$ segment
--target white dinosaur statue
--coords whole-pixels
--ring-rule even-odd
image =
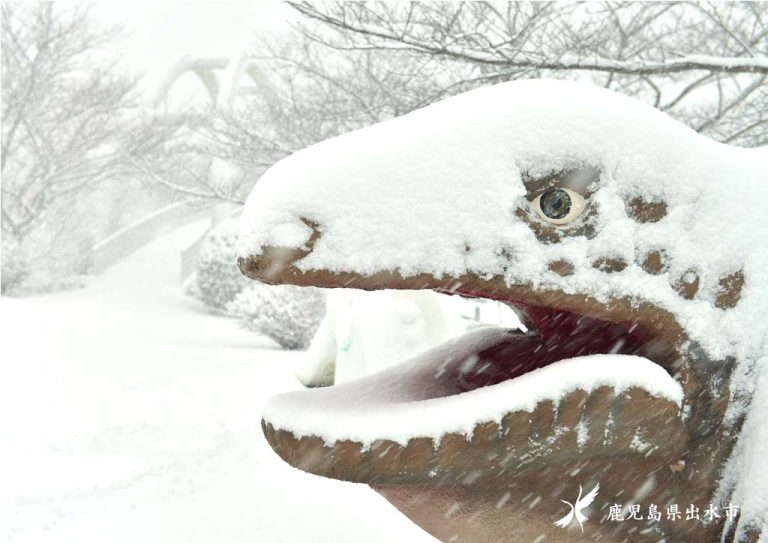
[[[297,378],[306,386],[325,386],[353,380],[376,372],[399,363],[404,359],[425,351],[447,339],[449,333],[444,310],[438,299],[438,295],[430,291],[391,291],[369,292],[350,289],[332,289],[327,294],[327,311],[300,367],[297,372]]]

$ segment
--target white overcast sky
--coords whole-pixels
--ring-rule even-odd
[[[229,57],[247,49],[256,34],[284,30],[287,26],[286,18],[295,16],[292,9],[276,0],[224,1],[177,0],[173,1],[103,1],[94,2],[92,13],[97,19],[107,24],[118,24],[124,28],[124,39],[114,45],[119,56],[132,71],[146,73],[144,85],[149,86],[176,60],[185,55]]]

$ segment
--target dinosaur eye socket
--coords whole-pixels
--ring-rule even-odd
[[[546,221],[558,225],[567,224],[579,216],[585,205],[585,200],[580,194],[571,190],[562,188],[552,188],[547,190],[537,197],[532,203],[534,209],[538,215]]]

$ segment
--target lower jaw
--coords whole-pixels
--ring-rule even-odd
[[[282,458],[296,467],[318,475],[376,485],[465,483],[578,462],[585,460],[632,458],[662,462],[672,461],[685,445],[681,411],[682,391],[679,384],[658,364],[634,354],[659,353],[658,344],[617,329],[615,325],[552,311],[543,321],[539,336],[498,329],[484,329],[438,347],[403,364],[364,379],[327,388],[288,393],[272,399],[264,410],[263,428],[268,441]],[[664,351],[664,362],[669,362],[669,353]]]
[[[710,523],[677,521],[662,517],[656,521],[645,516],[648,504],[658,504],[660,510],[664,510],[665,504],[700,503],[706,494],[685,492],[685,474],[675,474],[658,458],[600,458],[540,469],[530,469],[469,483],[413,484],[373,484],[373,488],[419,527],[443,542],[484,543],[500,541],[529,542],[563,542],[586,541],[647,543],[665,541],[720,542],[724,527],[722,518]],[[561,499],[572,503],[577,498],[580,485],[586,493],[598,484],[599,492],[595,503],[584,511],[588,518],[581,527],[575,520],[564,529],[553,523],[569,511]],[[609,519],[609,505],[639,503],[643,506],[642,520],[627,519],[621,522]]]

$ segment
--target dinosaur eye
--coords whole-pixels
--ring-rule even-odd
[[[541,218],[550,223],[558,225],[566,224],[572,221],[578,217],[585,206],[585,200],[579,193],[563,188],[551,188],[536,197],[532,203],[534,209]]]

